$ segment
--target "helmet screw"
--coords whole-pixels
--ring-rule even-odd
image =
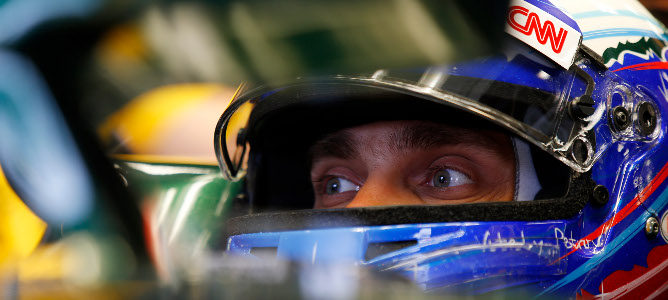
[[[594,105],[595,103],[593,99],[590,95],[585,94],[575,100],[571,102],[570,107],[571,115],[580,119],[586,118],[592,115],[595,111]]]
[[[607,203],[609,199],[609,195],[608,191],[606,187],[602,185],[596,185],[593,190],[592,194],[593,198],[592,199],[594,204],[598,206],[602,206],[606,204]]]
[[[613,121],[613,126],[616,131],[622,131],[626,129],[627,129],[631,122],[630,121],[630,116],[628,110],[622,106],[618,106],[613,109],[612,113]]]
[[[647,219],[645,229],[646,236],[649,238],[654,238],[658,235],[660,228],[658,220],[654,217],[651,217]]]
[[[655,128],[657,124],[656,112],[653,106],[648,102],[641,102],[638,107],[638,123],[641,135],[647,136],[653,133]]]
[[[579,164],[583,165],[587,160],[589,156],[589,153],[588,148],[585,142],[580,139],[575,139],[571,147],[571,154],[574,160]]]

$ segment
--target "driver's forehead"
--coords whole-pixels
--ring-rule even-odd
[[[345,159],[357,158],[367,155],[378,155],[399,154],[419,150],[428,150],[445,146],[456,146],[489,153],[505,153],[510,145],[509,137],[503,133],[485,129],[473,129],[429,121],[381,121],[350,128],[343,129],[328,135],[315,143],[310,149],[311,162],[315,162],[320,158],[333,157]]]

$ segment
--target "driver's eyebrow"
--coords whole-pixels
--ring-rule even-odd
[[[309,159],[312,164],[317,158],[334,157],[344,159],[349,159],[358,155],[358,146],[353,135],[346,130],[341,130],[325,137],[317,141],[309,150]]]
[[[467,144],[481,146],[484,148],[494,148],[498,147],[498,142],[485,134],[475,134],[485,130],[466,129],[430,122],[420,122],[403,126],[391,136],[392,144],[390,150],[398,152],[408,150],[427,150],[436,147],[447,145]]]
[[[392,142],[387,150],[390,151],[400,152],[414,150],[427,150],[436,147],[447,145],[467,144],[479,146],[484,149],[491,150],[497,148],[499,143],[488,136],[483,134],[474,134],[477,130],[459,128],[437,123],[429,122],[420,122],[405,125],[397,128],[389,137]],[[316,142],[309,150],[310,164],[321,158],[330,157],[345,159],[350,159],[359,155],[359,143],[354,135],[347,130],[341,130],[325,137]]]

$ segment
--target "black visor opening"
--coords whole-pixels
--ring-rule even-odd
[[[251,205],[250,211],[254,213],[273,212],[308,209],[313,209],[314,193],[310,178],[310,160],[308,150],[316,141],[330,133],[343,129],[380,121],[403,120],[421,120],[444,123],[466,128],[505,131],[501,127],[474,115],[441,103],[412,98],[406,95],[391,92],[381,93],[364,93],[352,95],[333,90],[331,94],[324,97],[315,93],[312,97],[319,97],[317,102],[304,100],[308,95],[300,94],[302,102],[292,99],[292,105],[285,105],[285,101],[259,101],[250,118],[248,137],[250,144],[250,152],[248,164],[247,187]],[[536,147],[530,146],[532,159],[536,170],[552,170],[548,172],[536,172],[541,187],[535,199],[561,199],[567,195],[572,174],[570,169],[550,155]],[[283,103],[278,107],[275,103]]]

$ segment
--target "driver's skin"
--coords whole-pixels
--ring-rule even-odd
[[[464,203],[512,201],[514,196],[515,176],[515,155],[510,139],[506,134],[488,130],[465,129],[427,121],[383,121],[337,131],[316,142],[310,149],[311,161],[311,178],[315,194],[314,208],[331,208],[400,205],[457,204]]]

